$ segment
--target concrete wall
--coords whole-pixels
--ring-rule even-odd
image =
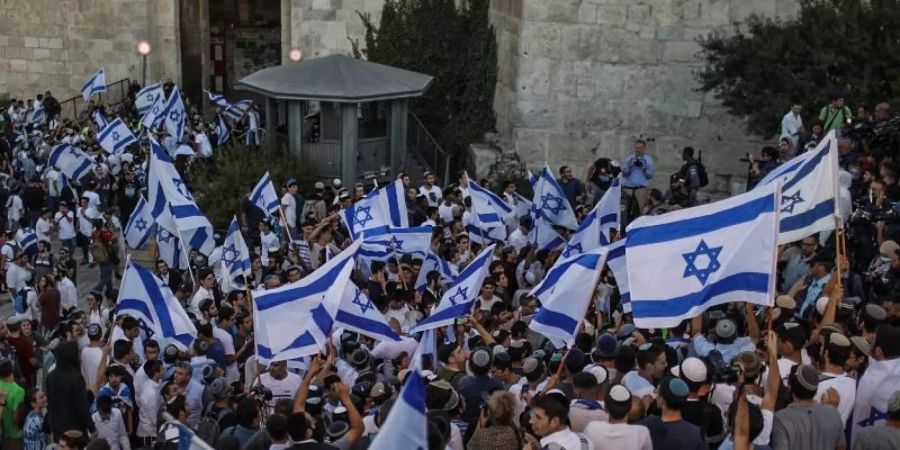
[[[282,61],[288,61],[288,54],[292,48],[300,48],[304,53],[304,58],[308,58],[339,53],[350,54],[352,48],[350,39],[358,39],[364,47],[363,39],[365,30],[357,12],[370,14],[377,25],[384,2],[383,0],[282,0]]]
[[[149,66],[148,77],[152,79],[167,76],[177,80],[180,64],[177,31],[178,17],[177,0],[2,0],[0,4],[0,93],[19,98],[27,98],[50,89],[59,100],[78,95],[83,84],[98,68],[104,67],[109,84],[123,78],[140,78],[141,58],[136,49],[136,43],[145,38],[151,43],[152,52],[148,60]]]
[[[698,66],[696,38],[715,30],[727,31],[754,13],[770,17],[788,17],[797,10],[797,0],[523,0],[521,18],[504,12],[510,0],[494,0],[492,5],[501,51],[519,50],[516,55],[500,55],[515,67],[502,69],[497,91],[498,130],[507,150],[514,149],[530,167],[567,164],[585,172],[588,161],[604,156],[622,160],[630,151],[632,138],[641,135],[655,139],[648,146],[658,165],[657,186],[668,185],[668,176],[680,166],[680,149],[687,144],[701,150],[710,173],[743,176],[747,167],[737,160],[748,151],[758,151],[760,142],[746,135],[740,123],[730,118],[716,100],[697,92],[692,73]],[[710,180],[723,190],[728,189],[728,178],[717,177]],[[518,27],[518,38],[507,36]],[[516,75],[503,77],[504,70]]]

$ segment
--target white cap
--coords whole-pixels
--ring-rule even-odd
[[[631,397],[631,393],[624,385],[618,384],[612,387],[609,392],[607,396],[612,400],[620,403],[627,402]]]
[[[587,371],[596,377],[598,385],[604,383],[608,378],[608,372],[606,368],[602,366],[593,366]]]
[[[707,368],[703,361],[695,357],[688,357],[681,364],[681,374],[686,380],[697,383],[704,382],[707,378]]]

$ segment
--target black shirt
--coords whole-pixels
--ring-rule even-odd
[[[245,215],[247,223],[244,225],[251,230],[257,229],[259,224],[265,219],[265,213],[246,196],[242,201],[240,208],[241,212]]]

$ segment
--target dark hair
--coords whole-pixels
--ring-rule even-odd
[[[764,421],[759,406],[747,401],[749,422],[749,441],[753,442],[759,434],[763,431]],[[728,424],[730,429],[735,429],[736,409],[737,411],[738,400],[732,402],[727,414],[728,418]]]
[[[628,416],[632,406],[633,401],[623,402],[612,401],[608,397],[605,403],[606,409],[612,419],[621,420]],[[612,386],[609,388],[612,389]],[[630,399],[633,397],[629,397]]]
[[[130,316],[127,316],[122,319],[121,326],[121,330],[130,330],[136,327],[140,326],[139,322],[134,318]]]
[[[97,410],[103,413],[107,414],[111,412],[113,405],[113,400],[111,396],[107,395],[100,395],[96,400],[96,406]]]
[[[166,412],[177,418],[179,414],[187,409],[186,396],[179,394],[166,404]]]
[[[20,428],[24,427],[25,422],[32,409],[32,403],[36,401],[36,396],[40,389],[36,388],[32,388],[27,391],[23,400],[19,405],[14,413],[13,419],[15,424]]]
[[[163,366],[162,361],[158,360],[150,360],[145,363],[143,369],[146,375],[151,378],[158,372],[162,370]]]
[[[650,347],[642,350],[638,350],[636,354],[637,368],[640,369],[644,368],[646,365],[655,363],[659,356],[664,353],[664,348],[660,346],[655,344],[651,344]]]
[[[543,394],[534,397],[529,404],[532,409],[541,409],[548,418],[549,421],[555,418],[559,419],[560,423],[565,424],[567,420],[569,412],[569,406],[562,403],[557,399],[549,395]]]
[[[231,320],[235,313],[235,311],[231,306],[225,305],[220,308],[217,316],[220,322],[223,321]]]
[[[153,339],[149,339],[145,341],[143,345],[145,350],[149,348],[155,348],[158,350],[160,349],[160,345],[159,345],[158,341],[157,341]]]
[[[839,366],[844,366],[849,358],[852,349],[852,345],[848,346],[842,346],[830,343],[826,346],[826,350],[828,355],[828,359],[830,363]]]
[[[288,435],[288,422],[286,416],[279,414],[274,414],[269,416],[265,423],[265,429],[272,441],[282,441],[287,439]]]
[[[619,351],[615,358],[615,367],[619,373],[626,373],[634,369],[635,365],[635,348],[629,345],[623,345]]]
[[[685,146],[682,152],[685,155],[692,157],[694,156],[694,148],[690,146]]]
[[[900,327],[896,327],[888,324],[883,324],[877,327],[875,340],[872,348],[881,347],[885,359],[892,359],[900,356]],[[4,375],[0,374],[0,378]]]
[[[252,428],[253,421],[259,417],[259,412],[255,400],[249,398],[245,398],[237,405],[236,412],[238,423],[248,428]]]
[[[123,339],[119,339],[114,342],[113,347],[113,357],[116,361],[125,357],[132,351],[133,345],[131,341]]]
[[[804,400],[812,400],[817,392],[816,388],[811,390],[804,387],[799,379],[800,376],[798,372],[801,365],[795,365],[792,369],[789,379],[789,384],[792,394],[799,399]]]
[[[296,442],[300,442],[306,439],[306,433],[310,425],[304,412],[297,412],[287,416],[287,425],[288,433],[292,441]]]
[[[777,159],[779,155],[778,150],[777,151],[774,147],[768,146],[764,146],[761,151],[761,154],[770,158],[773,160]]]
[[[10,359],[2,359],[0,362],[0,378],[7,378],[13,374],[13,365]]]

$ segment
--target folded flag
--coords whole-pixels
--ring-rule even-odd
[[[635,325],[641,328],[673,327],[685,319],[693,317],[712,306],[737,301],[769,306],[774,296],[776,264],[780,183],[773,183],[764,188],[758,189],[714,203],[680,210],[657,216],[642,216],[630,224],[627,230],[626,257],[632,309]]]
[[[142,194],[129,218],[128,222],[124,231],[124,238],[127,245],[133,249],[138,249],[142,248],[146,241],[154,230],[155,224],[149,207]]]
[[[97,93],[106,92],[106,81],[104,69],[101,68],[90,77],[81,90],[82,96],[85,102],[89,102],[92,96]]]
[[[206,91],[208,95],[210,102],[218,106],[225,108],[229,107],[230,105],[224,95],[214,93],[210,91]]]
[[[137,142],[137,139],[125,123],[118,117],[107,124],[101,131],[98,136],[98,142],[105,151],[113,155],[117,155],[124,151],[127,146]]]
[[[94,166],[94,162],[92,158],[80,149],[70,144],[60,144],[53,148],[50,153],[49,160],[49,165],[57,169],[64,175],[71,180],[79,180],[86,174],[91,171]]]
[[[240,120],[245,112],[252,106],[252,100],[242,100],[237,102],[226,107],[224,111],[225,115],[235,121]]]
[[[489,266],[493,256],[495,245],[490,245],[481,251],[477,257],[466,266],[454,283],[443,295],[437,307],[430,316],[421,321],[408,332],[411,334],[448,325],[454,322],[456,318],[461,317],[469,313],[477,300],[483,282],[489,272]]]
[[[118,300],[116,304],[116,315],[126,313],[141,322],[144,329],[152,332],[152,338],[157,340],[163,348],[170,343],[175,345],[182,350],[186,350],[197,336],[196,328],[178,300],[174,296],[171,290],[165,287],[162,281],[151,272],[129,261],[122,279]]]
[[[182,100],[179,88],[175,86],[172,91],[165,107],[166,114],[165,119],[165,125],[166,131],[177,139],[181,140],[184,130],[186,114],[184,104]]]
[[[422,258],[431,249],[432,227],[429,225],[416,227],[398,228],[386,226],[366,230],[363,234],[363,241],[358,256],[371,260],[382,260],[401,255],[415,255]]]
[[[217,146],[221,146],[227,143],[231,138],[231,129],[224,119],[222,115],[217,115],[216,130]]]
[[[107,119],[102,109],[98,107],[93,110],[92,117],[98,128],[102,130],[104,128],[108,125]]]

